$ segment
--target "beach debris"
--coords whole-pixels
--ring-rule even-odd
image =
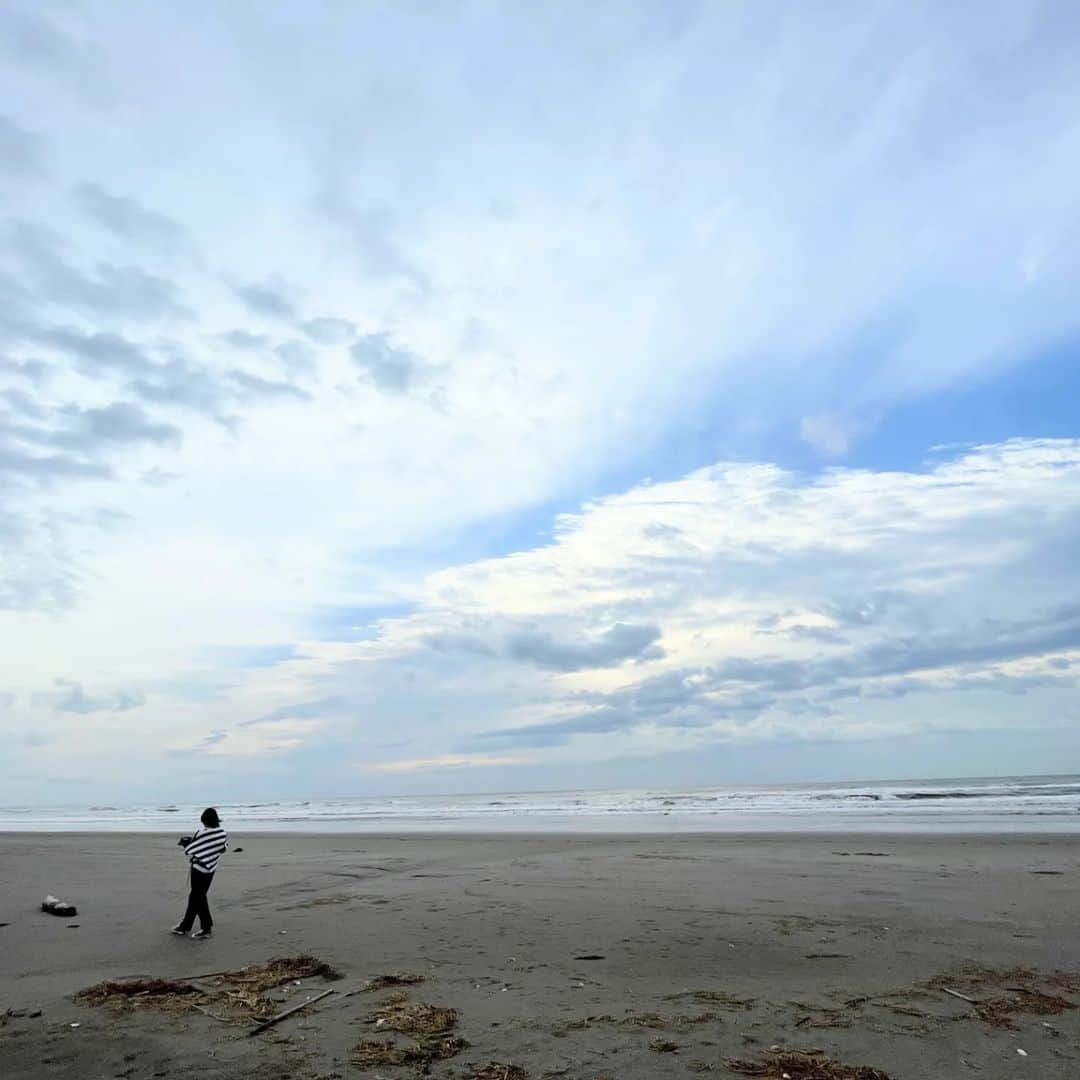
[[[731,1010],[750,1010],[753,1006],[756,999],[744,999],[733,996],[724,990],[705,990],[685,991],[665,996],[665,1000],[677,1000],[681,998],[689,997],[700,1003],[713,1005],[720,1008]]]
[[[774,1048],[768,1052],[768,1057],[758,1062],[738,1059],[724,1059],[724,1065],[731,1071],[744,1076],[761,1078],[765,1080],[892,1080],[885,1072],[868,1066],[851,1066],[830,1059],[819,1049],[795,1050],[784,1050]]]
[[[75,1001],[81,1004],[95,1006],[120,1004],[138,999],[162,999],[201,994],[200,989],[189,982],[164,979],[135,979],[124,981],[104,981],[76,993]]]
[[[342,978],[341,973],[326,962],[306,953],[297,956],[274,958],[262,964],[249,966],[232,972],[223,972],[217,977],[232,983],[263,992],[296,980],[317,977],[321,977],[330,981],[336,981]]]
[[[971,1004],[977,1004],[976,1000],[969,997],[948,987],[939,987],[942,992],[950,995]]]
[[[1038,983],[1073,992],[1077,984],[1068,973],[1057,972],[1046,978],[1029,969],[1017,968],[1002,971],[974,966],[957,973],[939,975],[927,985],[971,1005],[974,1016],[991,1026],[1009,1029],[1015,1028],[1015,1018],[1022,1014],[1045,1016],[1057,1015],[1077,1007],[1075,1003],[1059,995],[1039,988]],[[976,998],[954,988],[957,983],[967,991],[998,992],[995,996]]]
[[[1028,1056],[1027,1052],[1021,1048],[1017,1048],[1016,1052],[1019,1056],[1026,1057]]]
[[[248,1033],[249,1037],[257,1035],[292,1015],[325,998],[336,991],[331,988],[324,991],[275,1015],[259,1024]]]
[[[387,1029],[408,1034],[423,1035],[441,1034],[451,1030],[456,1026],[459,1014],[454,1008],[436,1006],[421,1002],[394,1000],[383,1003],[366,1021]]]
[[[359,1068],[370,1068],[376,1066],[396,1066],[403,1065],[424,1066],[453,1057],[470,1046],[465,1040],[456,1036],[434,1036],[403,1046],[388,1040],[362,1040],[353,1048],[351,1061]]]
[[[484,1064],[469,1064],[470,1071],[467,1075],[468,1080],[529,1080],[529,1074],[524,1068],[508,1063],[501,1063],[492,1061]]]
[[[42,1009],[34,1009],[10,1007],[6,1011],[5,1016],[12,1019],[25,1018],[37,1018],[42,1016]]]
[[[678,1045],[670,1041],[657,1036],[648,1043],[649,1049],[659,1053],[677,1053],[679,1049]]]
[[[849,999],[858,1003],[853,1006],[846,1004],[842,1007],[832,1007],[795,1000],[788,1002],[803,1012],[795,1023],[795,1027],[830,1028],[845,1028],[853,1025],[853,1017],[850,1010],[861,1008],[862,1000],[858,999]]]
[[[239,1023],[261,1022],[273,1019],[278,1003],[265,996],[268,992],[296,980],[318,976],[330,980],[341,978],[340,973],[323,961],[313,956],[302,955],[294,957],[283,957],[233,971],[223,971],[181,980],[153,978],[139,978],[98,983],[77,993],[74,1000],[80,1004],[123,1011],[146,1007],[177,1014],[198,1010],[220,1022]]]
[[[679,1015],[668,1017],[654,1013],[632,1013],[620,1019],[608,1014],[594,1015],[579,1019],[559,1023],[550,1028],[551,1033],[557,1037],[563,1037],[572,1031],[583,1031],[602,1024],[630,1027],[641,1027],[654,1030],[673,1029],[680,1029],[721,1019],[716,1012],[705,1012],[695,1016]]]
[[[1044,977],[1045,983],[1053,988],[1072,993],[1080,993],[1080,973],[1075,973],[1063,971],[1055,971]]]
[[[46,896],[41,905],[41,910],[46,913],[61,917],[71,917],[77,914],[77,907],[50,894]]]
[[[345,996],[350,996],[355,993],[367,993],[389,988],[418,984],[425,981],[425,975],[402,973],[389,973],[374,977],[355,990]]]
[[[587,954],[581,955],[572,958],[576,961],[595,961],[604,960],[606,957],[600,954]]]

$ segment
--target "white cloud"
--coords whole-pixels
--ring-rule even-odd
[[[624,753],[652,753],[724,739],[864,738],[958,723],[968,728],[1022,725],[1018,698],[1051,702],[1074,695],[1080,652],[1080,604],[1070,556],[1080,535],[1080,441],[1017,440],[973,449],[916,473],[840,469],[809,478],[766,465],[719,464],[672,482],[640,486],[563,517],[552,544],[429,575],[415,612],[381,621],[377,638],[355,643],[305,643],[300,658],[249,677],[245,701],[307,701],[266,718],[267,740],[258,720],[213,744],[213,753],[262,752],[306,745],[317,759],[324,740],[343,765],[390,773],[574,759],[602,760]],[[609,654],[610,627],[647,616],[657,623],[660,649],[646,649],[631,664],[621,663],[623,640]],[[393,730],[423,754],[379,751],[379,743]],[[537,666],[531,652],[505,646],[527,634],[552,661]],[[631,656],[657,639],[653,632],[625,647]],[[983,712],[972,714],[956,695],[978,699]],[[582,648],[550,645],[556,641],[592,642]],[[896,708],[904,698],[920,700],[919,708]]]
[[[799,432],[803,441],[827,458],[840,458],[847,454],[853,441],[854,432],[850,423],[845,423],[836,416],[827,414],[819,414],[812,416],[806,416],[800,421]]]

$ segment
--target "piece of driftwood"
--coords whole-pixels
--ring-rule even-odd
[[[961,993],[946,987],[938,987],[943,992],[973,1005],[979,1004],[976,1000],[969,997]]]
[[[255,1027],[248,1033],[250,1037],[258,1034],[268,1029],[281,1021],[335,992],[332,988],[324,991],[314,997],[310,998],[279,1013]]]
[[[77,907],[50,894],[42,901],[41,910],[46,913],[61,917],[72,917],[77,915]]]

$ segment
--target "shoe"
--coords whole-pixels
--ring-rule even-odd
[[[212,935],[212,930],[207,930],[202,929],[195,931],[191,935],[192,940],[202,940],[210,938]]]
[[[173,935],[183,937],[187,937],[187,931],[180,926],[176,926],[171,928],[169,932]]]

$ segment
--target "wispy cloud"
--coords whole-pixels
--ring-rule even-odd
[[[501,767],[523,764],[528,761],[528,757],[516,756],[451,755],[443,755],[439,757],[397,760],[371,764],[368,768],[375,772],[398,773],[429,772],[447,770],[478,769]]]
[[[0,115],[0,171],[4,170],[17,174],[31,174],[39,171],[42,167],[44,159],[44,140],[38,135],[26,129],[8,117]]]
[[[55,685],[59,688],[52,698],[53,707],[58,711],[85,714],[101,712],[124,712],[139,708],[147,702],[145,696],[138,691],[120,690],[102,694],[92,694],[87,692],[81,683],[73,680],[58,678]]]
[[[186,230],[177,222],[158,212],[150,209],[130,197],[112,194],[94,182],[85,182],[76,188],[75,197],[80,208],[97,224],[123,238],[166,251],[176,250],[187,242]]]
[[[258,315],[281,320],[291,320],[295,314],[294,303],[287,294],[286,287],[281,282],[250,283],[238,286],[235,291],[237,296],[249,310]]]

